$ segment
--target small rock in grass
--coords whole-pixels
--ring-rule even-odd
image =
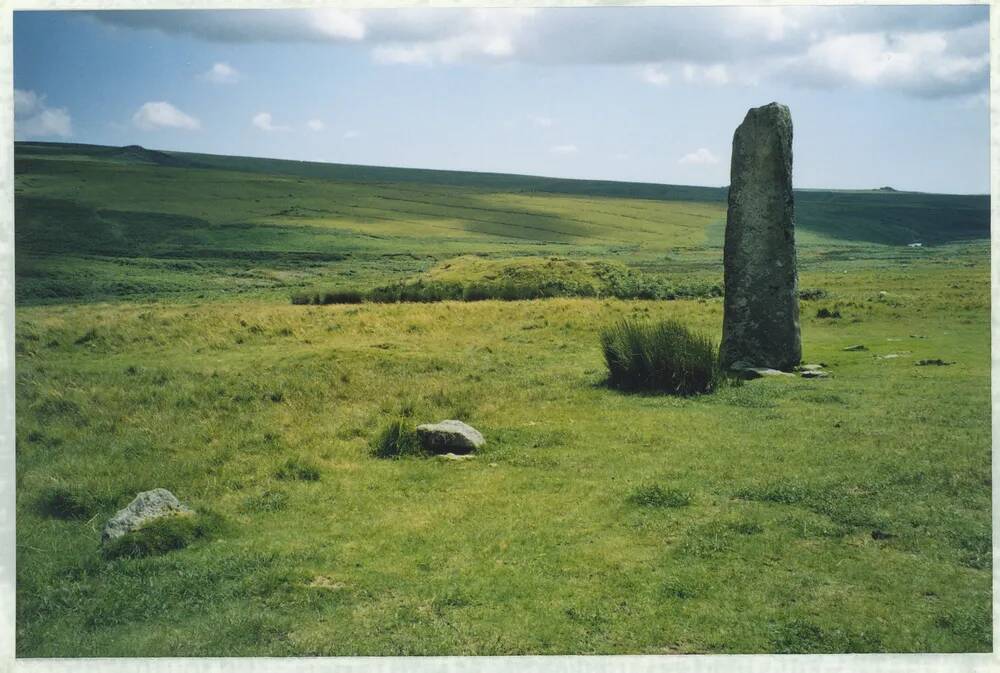
[[[457,454],[448,452],[450,453],[438,454],[437,457],[442,460],[449,461],[463,461],[476,458],[475,454]]]
[[[486,442],[481,433],[474,428],[458,420],[447,420],[434,424],[424,424],[416,427],[417,435],[422,447],[436,453],[468,453],[478,449]]]
[[[867,347],[862,344],[855,344],[857,345],[852,345],[845,348],[842,350],[849,352],[864,351],[868,350]]]
[[[817,378],[825,378],[829,377],[829,373],[821,370],[806,370],[801,373],[802,378],[810,379]]]
[[[917,366],[946,366],[951,365],[956,363],[953,361],[945,361],[941,359],[921,359],[914,364]]]
[[[905,357],[907,355],[904,353],[888,353],[890,354],[880,355],[876,356],[877,359],[884,360],[897,359],[901,357]]]
[[[818,371],[822,370],[825,365],[821,364],[804,364],[799,367],[799,370],[803,372],[810,371]]]
[[[737,372],[743,379],[751,380],[765,377],[794,376],[792,373],[770,368],[749,367],[747,368],[737,370]]]
[[[892,534],[878,529],[872,530],[871,536],[873,540],[884,540],[896,537]]]
[[[161,488],[157,488],[149,491],[140,492],[130,504],[115,514],[106,524],[102,532],[102,544],[137,530],[152,521],[167,516],[193,513],[191,509],[179,502],[177,498],[168,490]]]

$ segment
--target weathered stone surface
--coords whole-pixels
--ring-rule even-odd
[[[817,378],[826,378],[829,376],[828,372],[821,370],[805,370],[801,372],[802,378],[810,379]]]
[[[468,453],[481,447],[485,442],[483,436],[474,428],[458,420],[447,420],[434,424],[424,424],[416,427],[418,438],[424,449],[439,453],[449,452],[456,453]]]
[[[807,371],[819,371],[823,369],[824,365],[820,364],[804,364],[799,367],[799,370],[804,372]]]
[[[739,368],[733,370],[743,378],[749,380],[766,377],[793,377],[794,374],[771,368],[766,368],[749,367],[745,368]]]
[[[161,488],[157,488],[149,491],[140,492],[130,504],[115,514],[106,524],[102,532],[102,542],[107,542],[140,528],[153,520],[166,516],[192,513],[192,510],[183,504],[168,490]]]
[[[861,344],[855,344],[857,345],[852,345],[844,348],[843,351],[851,352],[864,351],[868,351],[867,347]]]
[[[742,360],[757,366],[788,371],[798,364],[801,358],[797,277],[794,237],[794,205],[792,189],[792,124],[788,107],[775,103],[750,110],[734,134],[724,255],[725,277],[725,306],[720,361],[725,369]]]

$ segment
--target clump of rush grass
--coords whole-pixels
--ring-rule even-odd
[[[221,532],[225,526],[224,520],[215,512],[206,511],[195,514],[181,514],[163,517],[155,520],[135,531],[126,534],[106,544],[103,549],[105,559],[128,558],[140,558],[163,554],[171,551],[185,548],[196,540],[209,538]]]
[[[719,364],[716,347],[707,337],[693,332],[677,321],[669,320],[656,323],[625,319],[603,330],[601,334],[601,343],[608,371],[608,385],[622,390],[659,392],[678,395],[694,395],[712,392],[724,382],[724,374]]]
[[[290,457],[278,469],[275,474],[276,479],[283,480],[318,481],[321,475],[318,466],[310,460],[305,458]]]
[[[37,512],[44,516],[61,519],[87,519],[97,513],[105,504],[92,494],[83,489],[69,487],[61,484],[47,486],[42,489],[35,504]]]
[[[645,507],[667,508],[682,507],[689,505],[692,499],[690,493],[672,488],[664,488],[656,484],[639,487],[627,499],[632,504]]]
[[[388,422],[374,439],[371,445],[371,454],[378,458],[394,458],[406,455],[418,454],[421,450],[415,430],[403,417],[398,417]]]

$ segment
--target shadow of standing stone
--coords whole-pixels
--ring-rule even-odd
[[[724,257],[725,279],[725,306],[720,361],[725,369],[735,366],[790,370],[801,361],[801,348],[794,234],[794,206],[792,188],[792,120],[787,107],[776,102],[750,110],[734,134]]]

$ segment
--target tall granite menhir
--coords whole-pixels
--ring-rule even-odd
[[[794,207],[792,187],[792,123],[789,109],[778,102],[750,110],[734,134],[724,257],[725,285],[724,316],[720,360],[723,368],[765,367],[787,371],[799,364],[801,357],[796,261],[794,239]]]

